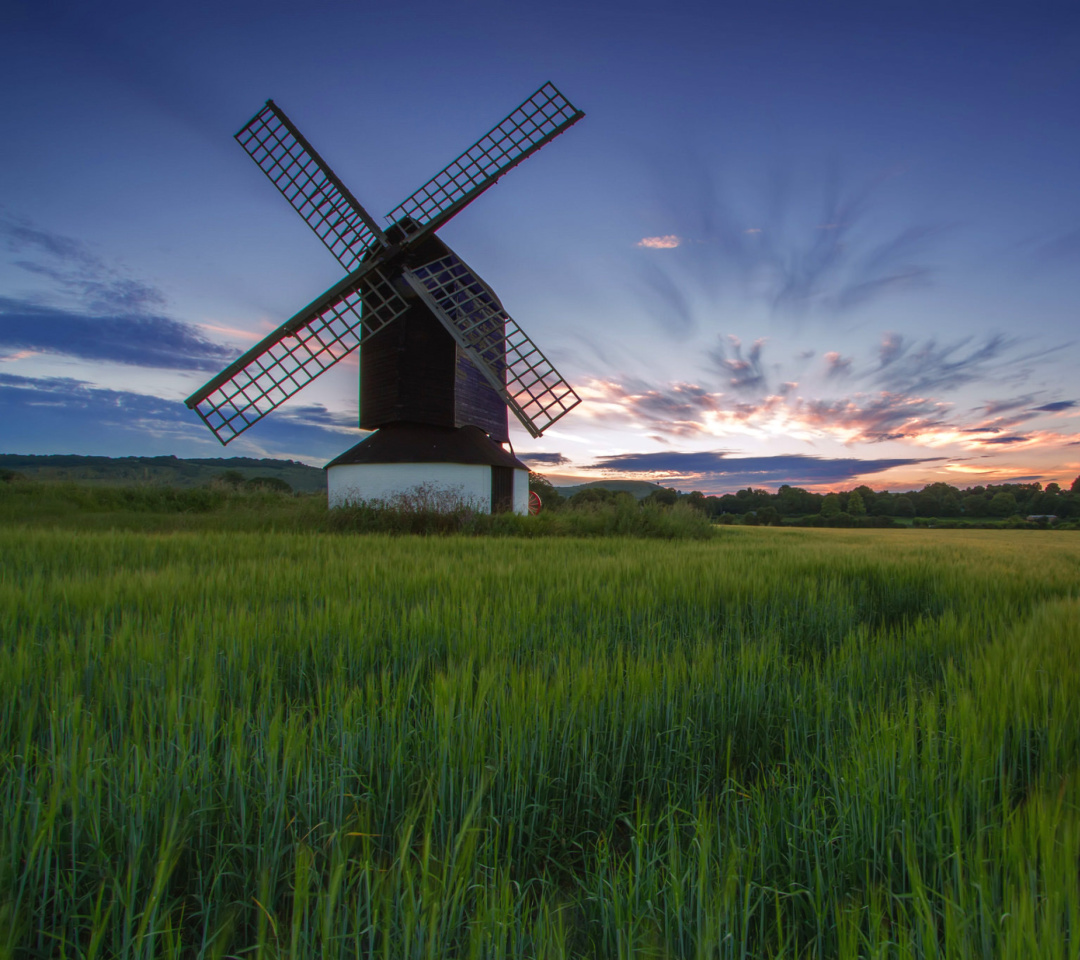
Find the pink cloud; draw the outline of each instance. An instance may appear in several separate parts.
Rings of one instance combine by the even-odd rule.
[[[638,241],[636,245],[641,248],[656,249],[671,249],[679,247],[683,241],[678,235],[665,235],[664,236],[646,237]]]
[[[583,384],[581,415],[602,423],[641,426],[658,436],[692,438],[733,436],[780,437],[811,442],[826,438],[847,444],[897,441],[932,450],[950,447],[971,451],[1045,448],[1077,442],[1080,435],[1020,428],[1033,414],[973,421],[955,412],[952,404],[934,398],[894,392],[857,393],[841,398],[812,400],[794,395],[795,385],[786,385],[781,392],[757,398],[740,398],[691,383],[652,384],[639,380],[594,379]]]

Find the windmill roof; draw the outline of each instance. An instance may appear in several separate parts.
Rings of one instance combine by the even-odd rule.
[[[407,423],[391,423],[381,428],[327,464],[326,469],[347,464],[404,463],[451,463],[501,466],[524,470],[529,468],[509,452],[493,441],[479,427],[471,426],[456,428]]]

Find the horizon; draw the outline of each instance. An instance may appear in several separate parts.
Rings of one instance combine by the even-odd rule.
[[[819,493],[863,485],[902,493],[938,481],[962,488],[1005,483],[1070,483],[1080,472],[1080,394],[1074,386],[1080,294],[1080,191],[1072,161],[1080,147],[1075,104],[1080,101],[1080,12],[1067,6],[970,12],[913,4],[897,10],[836,2],[812,11],[766,3],[744,12],[693,2],[663,13],[641,3],[521,10],[483,0],[451,13],[431,3],[408,3],[366,17],[352,4],[317,4],[363,52],[391,51],[408,35],[410,70],[385,81],[349,49],[326,50],[324,28],[301,13],[240,2],[226,11],[198,2],[180,12],[112,2],[105,9],[15,1],[0,36],[9,125],[20,133],[0,160],[9,191],[0,207],[0,443],[14,455],[250,457],[323,464],[359,440],[356,352],[223,449],[183,399],[343,275],[341,270],[231,137],[269,97],[277,101],[360,201],[378,217],[549,79],[587,116],[463,211],[439,234],[496,289],[502,302],[584,399],[537,441],[510,419],[513,450],[534,471],[577,483],[631,478],[706,493],[796,486]]]
[[[530,471],[536,473],[558,490],[584,486],[623,483],[645,484],[664,489],[674,489],[681,494],[697,492],[709,497],[732,496],[747,489],[775,496],[784,485],[818,494],[847,493],[865,485],[875,493],[888,493],[896,495],[919,492],[924,488],[884,487],[874,488],[872,484],[853,484],[847,487],[834,485],[826,488],[816,489],[783,484],[772,487],[750,485],[725,489],[705,490],[665,484],[637,477],[582,478],[577,476]],[[5,465],[6,460],[19,458],[102,459],[113,461],[124,460],[181,460],[207,465],[217,462],[224,468],[241,461],[298,466],[320,471],[324,465],[313,464],[298,460],[247,457],[243,456],[184,458],[171,454],[148,456],[134,455],[114,457],[77,454],[16,454],[0,452],[0,468],[19,470]],[[965,486],[949,484],[960,492],[976,488],[1016,485],[1029,486],[1033,483],[1042,488],[1046,486],[1037,481],[1004,481],[1000,484],[969,484]],[[1064,493],[1072,484],[1060,484]],[[1080,475],[1074,479],[1080,481]]]

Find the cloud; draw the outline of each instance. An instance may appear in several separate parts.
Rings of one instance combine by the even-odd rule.
[[[729,335],[727,339],[731,353],[725,348],[723,339],[709,352],[708,357],[717,369],[729,376],[728,382],[731,387],[739,391],[760,391],[767,388],[766,378],[761,361],[762,350],[765,342],[762,337],[754,341],[744,358],[742,351],[742,344],[738,337]]]
[[[76,313],[31,302],[0,297],[0,348],[65,355],[93,361],[105,361],[149,367],[182,370],[216,371],[236,357],[238,351],[202,338],[194,327],[167,317],[151,315],[97,315]]]
[[[158,289],[141,281],[125,276],[99,258],[78,240],[37,228],[28,222],[0,216],[0,237],[11,252],[29,255],[37,259],[18,259],[11,262],[25,271],[51,281],[54,290],[75,298],[86,311],[125,314],[139,314],[152,309],[159,309],[165,304],[165,296]]]
[[[982,408],[983,413],[988,416],[992,416],[1004,412],[1029,406],[1035,398],[1032,394],[1008,399],[992,401],[987,401]]]
[[[934,338],[909,347],[898,335],[889,334],[879,353],[883,363],[872,375],[873,380],[884,389],[893,393],[919,394],[932,391],[951,390],[980,379],[989,379],[995,363],[1021,341],[999,335],[988,336],[982,343],[973,344],[974,337],[965,337],[948,344],[939,345]]]
[[[238,351],[206,339],[196,328],[161,313],[166,298],[156,287],[123,275],[103,262],[78,240],[37,228],[28,222],[0,217],[0,237],[10,251],[25,256],[14,264],[49,283],[51,297],[16,298],[0,297],[0,349],[65,355],[91,361],[101,361],[167,369],[216,371],[234,358]]]
[[[654,319],[664,331],[678,335],[685,335],[693,329],[695,323],[690,303],[681,286],[666,273],[653,263],[646,262],[639,265],[635,273],[635,284],[643,293],[648,307]]]
[[[178,400],[120,390],[106,389],[72,378],[32,378],[0,373],[0,422],[4,423],[4,453],[81,453],[103,455],[147,455],[154,454],[201,455],[223,449],[195,413]],[[329,413],[320,404],[293,409],[287,406],[277,410],[228,446],[230,451],[268,456],[296,456],[316,460],[334,457],[351,442],[360,440],[360,431],[345,430],[339,415]]]
[[[881,367],[886,367],[897,359],[904,351],[902,335],[888,331],[883,337],[879,350],[879,359]]]
[[[823,355],[827,365],[826,375],[828,379],[833,379],[845,377],[850,373],[852,364],[852,359],[843,357],[838,352],[832,351]]]
[[[875,214],[874,200],[886,178],[861,186],[845,185],[834,171],[815,178],[783,171],[772,176],[763,191],[756,192],[739,183],[738,189],[722,190],[708,163],[682,159],[677,177],[659,170],[660,200],[670,221],[684,227],[679,236],[645,238],[641,243],[675,239],[685,248],[679,258],[664,258],[662,267],[678,276],[678,286],[689,294],[713,294],[727,287],[768,306],[777,313],[800,314],[812,311],[836,314],[852,310],[904,290],[929,284],[936,272],[931,254],[945,228],[941,225],[910,223],[888,228]]]
[[[1067,401],[1060,401],[1048,403],[1034,408],[1035,411],[1042,412],[1058,412],[1073,408],[1077,406],[1077,401],[1073,400]]]
[[[875,395],[858,394],[838,399],[795,400],[793,412],[795,418],[808,426],[846,441],[879,442],[890,440],[905,440],[922,441],[949,427],[947,415],[951,405],[936,400],[893,393],[883,392]]]
[[[534,453],[519,453],[517,457],[528,464],[543,464],[555,466],[566,464],[572,462],[561,453],[541,452]]]
[[[1016,427],[1038,415],[1029,411],[990,419],[958,413],[950,402],[932,397],[886,391],[856,392],[841,397],[813,398],[798,395],[796,383],[785,383],[775,393],[745,398],[687,383],[656,384],[641,380],[593,379],[580,384],[579,392],[585,401],[579,411],[581,417],[616,425],[634,425],[664,443],[675,437],[687,438],[744,436],[813,442],[824,437],[844,444],[895,441],[933,449],[954,446],[969,450],[988,449],[1008,443],[1035,446],[1053,445],[1070,441],[1073,437],[1046,431],[1032,431],[1021,435]]]
[[[667,452],[639,454],[632,453],[603,457],[585,469],[639,474],[685,481],[715,489],[750,486],[811,485],[838,483],[883,472],[895,467],[938,461],[943,458],[862,459],[854,458],[829,458],[801,455],[788,455],[757,457],[734,457],[724,450],[692,453]]]
[[[699,385],[683,382],[658,386],[636,378],[624,381],[594,379],[579,384],[579,392],[587,402],[580,410],[585,416],[610,422],[643,423],[666,434],[689,436],[708,432],[706,421],[711,413],[719,410],[722,396],[713,394]]]
[[[679,247],[682,243],[682,238],[676,235],[663,235],[665,236],[644,237],[636,243],[636,247],[651,249],[671,249]]]

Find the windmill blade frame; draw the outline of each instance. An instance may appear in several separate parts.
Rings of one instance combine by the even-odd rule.
[[[350,273],[358,268],[366,255],[374,246],[388,244],[385,233],[274,101],[270,100],[234,137],[346,270]]]
[[[504,309],[490,287],[454,253],[426,264],[404,271],[404,278],[440,321],[530,434],[537,437],[582,401],[538,347]]]
[[[542,86],[498,124],[389,213],[384,218],[391,224],[403,223],[410,236],[423,237],[437,230],[473,200],[492,186],[502,176],[585,116],[549,82]]]
[[[224,446],[339,361],[366,340],[409,309],[409,305],[397,292],[391,278],[375,265],[355,271],[236,360],[184,402],[197,413]]]

